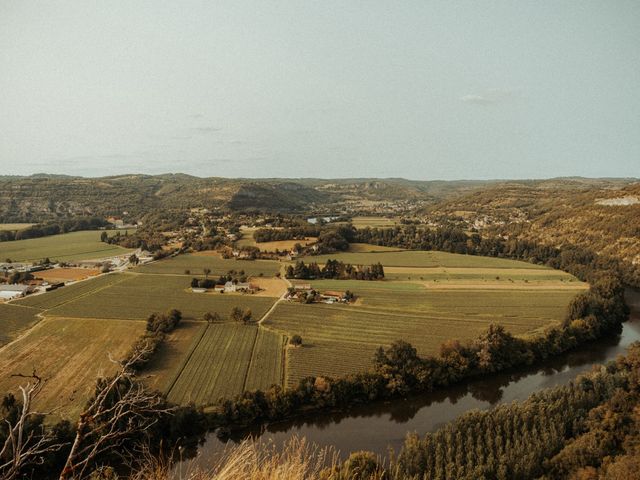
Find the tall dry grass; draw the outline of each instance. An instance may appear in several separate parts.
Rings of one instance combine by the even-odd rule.
[[[341,465],[336,451],[331,448],[321,448],[308,442],[303,438],[293,438],[281,449],[276,449],[274,445],[252,440],[247,440],[231,447],[216,460],[215,466],[207,470],[185,463],[180,466],[171,466],[169,462],[147,455],[138,471],[131,476],[131,480],[339,480],[356,478],[361,479],[376,480],[385,478],[382,469],[372,475],[360,475],[352,468],[347,472]]]

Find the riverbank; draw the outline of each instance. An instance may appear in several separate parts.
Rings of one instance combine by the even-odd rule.
[[[576,349],[546,360],[535,366],[484,376],[433,392],[401,399],[376,403],[352,408],[345,412],[318,413],[239,432],[228,440],[222,441],[213,433],[208,434],[195,459],[184,461],[193,466],[207,469],[229,442],[237,442],[249,436],[271,443],[280,448],[296,435],[322,447],[335,447],[340,453],[340,458],[346,458],[352,451],[365,450],[385,456],[390,448],[397,451],[403,443],[407,433],[414,432],[421,434],[432,432],[469,410],[476,409],[487,410],[502,404],[525,399],[534,393],[544,389],[567,384],[578,375],[591,369],[594,364],[604,363],[624,353],[628,346],[635,341],[640,341],[640,290],[626,289],[625,298],[631,313],[620,334],[584,344]]]

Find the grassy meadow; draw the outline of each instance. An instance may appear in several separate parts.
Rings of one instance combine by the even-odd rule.
[[[111,245],[100,241],[101,231],[80,231],[69,233],[49,236],[38,238],[5,242],[0,242],[0,259],[4,260],[8,258],[15,262],[34,262],[48,257],[52,260],[64,261],[96,259],[125,254],[131,250],[120,247],[116,245]],[[114,235],[111,230],[108,235]]]
[[[164,394],[168,392],[180,374],[191,351],[195,349],[200,339],[207,329],[208,323],[199,321],[182,321],[175,330],[167,334],[156,353],[141,372],[145,385]]]

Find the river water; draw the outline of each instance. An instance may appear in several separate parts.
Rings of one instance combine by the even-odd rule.
[[[342,458],[346,458],[352,451],[366,450],[385,455],[391,448],[398,452],[407,433],[415,431],[421,434],[433,431],[471,409],[488,409],[500,404],[525,399],[533,393],[545,388],[566,384],[581,373],[590,370],[593,364],[603,363],[623,353],[632,342],[640,340],[640,291],[628,289],[625,297],[631,309],[630,319],[624,324],[620,335],[587,344],[578,349],[554,358],[541,365],[512,372],[487,376],[428,394],[397,400],[356,407],[346,412],[336,413],[324,413],[269,425],[229,440],[235,443],[249,434],[266,442],[273,442],[277,448],[293,436],[303,437],[321,447],[330,446],[338,450]],[[197,457],[188,461],[190,467],[208,468],[226,445],[212,432],[198,451]]]

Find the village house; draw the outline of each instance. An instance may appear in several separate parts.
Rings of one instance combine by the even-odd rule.
[[[343,292],[333,291],[325,291],[320,294],[323,302],[330,304],[338,302],[345,302],[345,295]]]
[[[247,292],[256,290],[255,286],[247,282],[242,282],[234,283],[229,281],[224,284],[224,293],[243,292]]]

